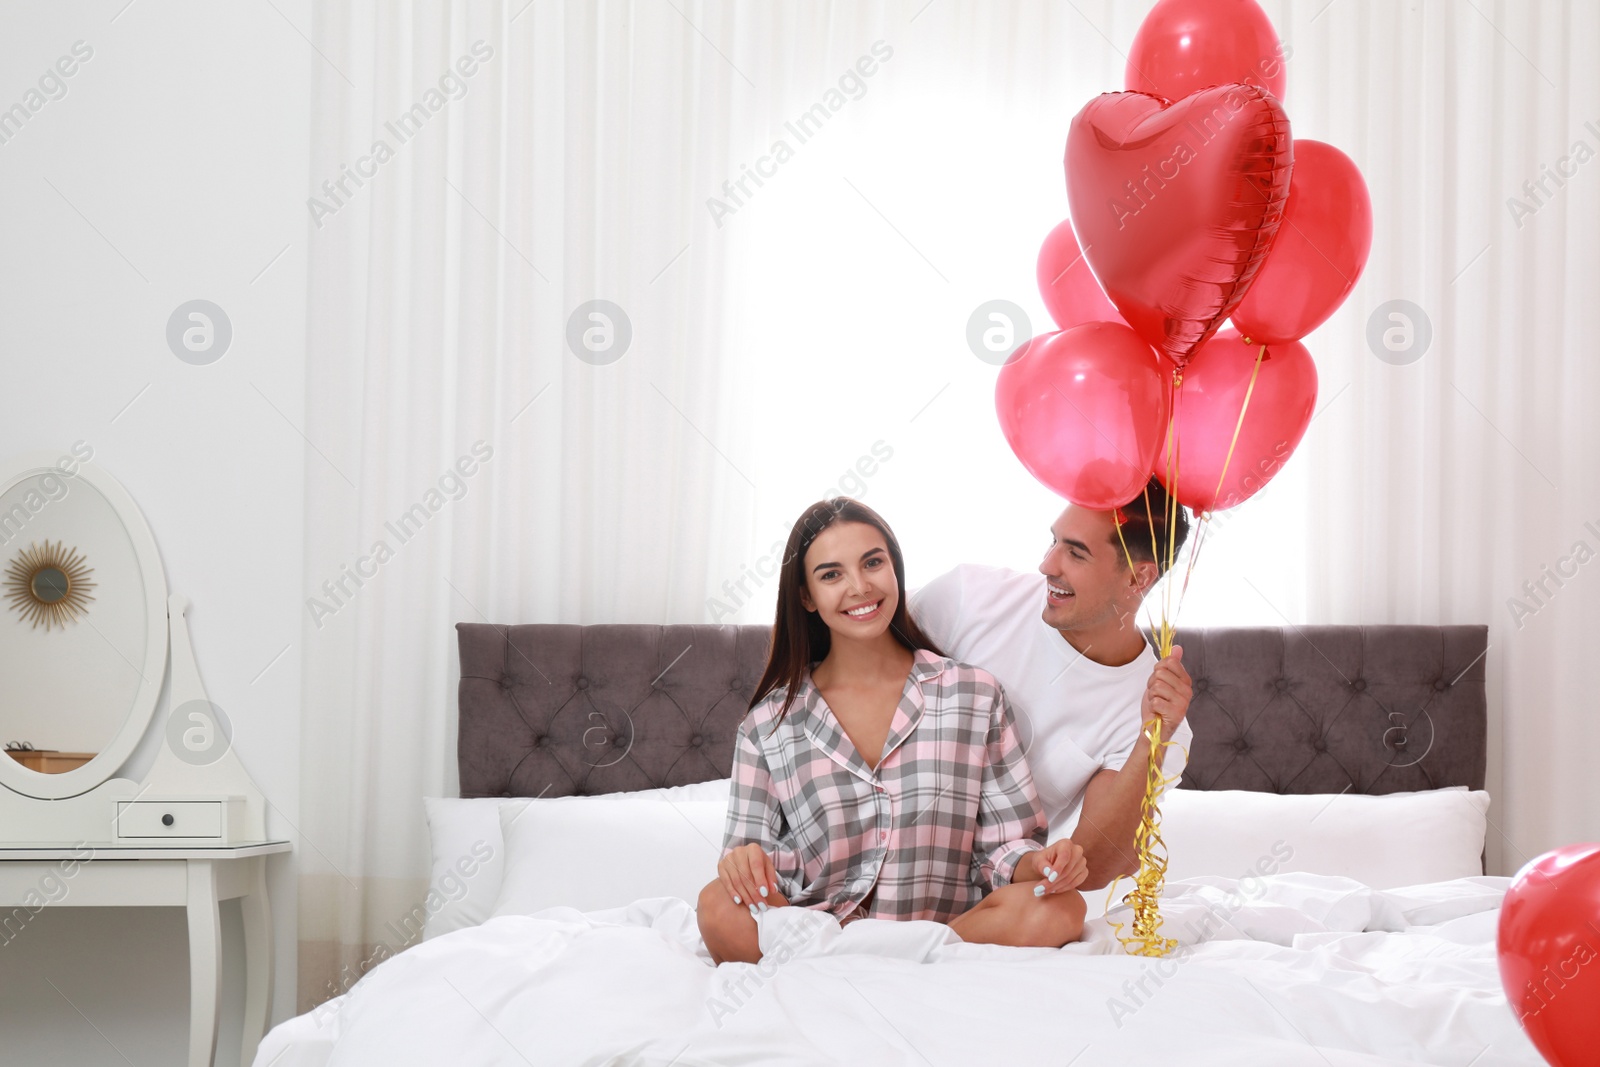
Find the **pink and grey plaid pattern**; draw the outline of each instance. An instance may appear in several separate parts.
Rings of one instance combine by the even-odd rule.
[[[753,707],[738,729],[723,853],[753,841],[772,857],[782,894],[794,905],[829,911],[841,920],[862,917],[950,921],[1009,880],[1023,852],[1044,847],[1047,825],[1004,693],[989,672],[918,650],[876,770],[868,768],[807,674],[798,697],[780,723],[776,718],[785,690],[779,689]],[[869,913],[857,908],[876,885]]]

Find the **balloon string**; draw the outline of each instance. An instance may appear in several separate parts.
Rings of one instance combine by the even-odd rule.
[[[1120,509],[1113,512],[1113,521],[1130,573],[1135,569],[1132,558],[1122,531],[1123,522],[1121,522]],[[1154,632],[1155,625],[1149,613],[1148,605],[1146,605],[1146,622]],[[1150,514],[1150,508],[1148,496],[1148,485],[1144,491],[1147,514],[1147,519]],[[1152,543],[1154,548],[1154,534],[1153,523],[1151,523]]]
[[[1253,366],[1252,372],[1236,423],[1212,499],[1212,507],[1214,508],[1223,484],[1228,466],[1235,449],[1247,408],[1248,408],[1267,345],[1261,344]]]
[[[1181,438],[1178,433],[1178,424],[1182,401],[1181,370],[1173,376],[1172,435],[1174,444],[1172,481],[1173,491],[1168,494],[1167,541],[1167,559],[1164,573],[1170,576],[1175,559],[1176,545],[1176,528],[1180,506],[1176,489],[1181,475]],[[1176,610],[1172,600],[1173,584],[1169,577],[1164,590],[1164,597],[1167,608],[1164,617],[1165,632],[1161,652],[1163,658],[1168,655],[1174,642]]]
[[[1108,889],[1106,911],[1115,936],[1127,954],[1163,958],[1179,945],[1177,940],[1161,936],[1160,897],[1164,887],[1168,861],[1167,852],[1159,831],[1159,794],[1178,777],[1162,773],[1163,751],[1174,742],[1161,740],[1162,720],[1157,716],[1143,731],[1150,743],[1146,786],[1135,843],[1139,864],[1133,887],[1121,900],[1132,909],[1132,934],[1124,936],[1123,931],[1128,924],[1110,919],[1116,889],[1121,880],[1120,875]]]
[[[1155,545],[1155,515],[1150,512],[1150,482],[1145,482],[1144,487],[1144,520],[1150,529],[1150,561],[1154,562],[1162,558],[1162,553]],[[1150,608],[1150,601],[1146,600],[1143,607],[1146,612],[1146,620],[1150,625],[1150,632],[1155,633],[1155,640],[1160,646],[1160,628],[1155,623],[1154,608]],[[1128,559],[1128,569],[1133,569],[1133,557]],[[1122,544],[1123,553],[1128,549],[1128,545]]]
[[[1124,923],[1110,921],[1115,935],[1127,954],[1164,957],[1177,946],[1177,940],[1161,936],[1160,896],[1164,888],[1168,854],[1159,830],[1159,795],[1176,777],[1166,777],[1162,771],[1162,755],[1170,741],[1161,741],[1162,721],[1158,716],[1143,731],[1150,745],[1146,768],[1146,781],[1134,843],[1138,864],[1134,887],[1123,899],[1133,910],[1133,935],[1123,936]],[[1167,537],[1164,555],[1157,542],[1147,484],[1143,494],[1154,560],[1166,559],[1165,573],[1170,573],[1176,549],[1177,497],[1175,487],[1182,456],[1176,433],[1181,394],[1181,371],[1175,371],[1172,378],[1166,451],[1168,497],[1164,509]],[[1163,589],[1163,615],[1159,628],[1152,623],[1161,659],[1169,655],[1176,633],[1171,606],[1172,582]],[[1131,573],[1134,565],[1122,529],[1121,510],[1113,511],[1113,522]],[[1120,875],[1108,889],[1106,910],[1110,912],[1112,898],[1121,880]]]
[[[1169,388],[1169,417],[1165,446],[1167,499],[1164,506],[1164,514],[1167,536],[1167,545],[1164,554],[1156,542],[1155,528],[1147,490],[1145,494],[1146,511],[1151,533],[1153,560],[1158,562],[1165,558],[1167,564],[1162,570],[1163,575],[1170,571],[1175,543],[1176,503],[1176,487],[1180,456],[1180,448],[1177,438],[1177,426],[1182,397],[1178,387],[1182,383],[1181,369],[1174,371]],[[1175,635],[1171,597],[1171,582],[1162,588],[1162,617],[1159,628],[1153,625],[1159,658],[1165,658],[1170,652]]]
[[[1145,788],[1135,840],[1138,867],[1133,888],[1121,900],[1132,908],[1132,935],[1122,934],[1127,924],[1108,919],[1126,954],[1163,958],[1178,946],[1177,940],[1161,936],[1160,896],[1164,888],[1168,857],[1159,828],[1159,796],[1177,777],[1163,774],[1163,753],[1174,742],[1161,740],[1162,721],[1158,716],[1143,731],[1149,743]],[[1176,529],[1179,505],[1176,489],[1182,454],[1176,428],[1181,414],[1181,368],[1173,373],[1169,396],[1169,417],[1165,446],[1167,499],[1165,511],[1167,539],[1163,575],[1170,574],[1176,555]],[[1157,635],[1159,658],[1168,657],[1175,640],[1175,615],[1182,605],[1212,512],[1209,508],[1201,517],[1175,607],[1172,602],[1174,582],[1168,581],[1162,595],[1163,614]],[[1226,477],[1266,350],[1261,344],[1211,502],[1214,506]],[[1163,557],[1157,541],[1147,486],[1143,494],[1152,541],[1152,555],[1158,560]],[[1131,572],[1134,564],[1123,533],[1120,511],[1113,514],[1114,526]],[[1109,886],[1106,909],[1110,913],[1120,876]]]
[[[1209,521],[1209,512],[1200,518],[1196,528],[1194,541],[1191,546],[1190,553],[1186,566],[1183,582],[1180,590],[1178,607],[1180,611],[1200,550],[1204,542],[1204,534]]]
[[[1156,526],[1154,522],[1148,492],[1148,481],[1144,493],[1144,498],[1147,517],[1147,523],[1150,532],[1151,540],[1152,561],[1159,560],[1160,556],[1156,543]]]
[[[1264,358],[1267,346],[1263,343],[1259,348],[1230,442],[1211,501],[1212,506],[1201,515],[1196,532],[1195,542],[1191,550],[1179,596],[1179,611],[1204,540],[1210,518],[1217,501],[1241,431],[1244,418],[1252,397],[1260,366]]]

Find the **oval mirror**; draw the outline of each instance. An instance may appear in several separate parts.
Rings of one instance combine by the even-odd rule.
[[[38,799],[59,799],[87,792],[115,775],[138,744],[150,722],[165,676],[168,642],[166,581],[153,535],[131,496],[105,470],[70,455],[36,452],[0,468],[0,745],[0,785]]]

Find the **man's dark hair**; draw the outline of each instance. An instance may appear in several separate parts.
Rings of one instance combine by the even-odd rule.
[[[1110,538],[1120,565],[1127,565],[1121,548],[1125,542],[1127,553],[1133,560],[1155,562],[1158,567],[1158,574],[1165,575],[1167,568],[1168,539],[1167,522],[1172,505],[1165,486],[1153,475],[1143,492],[1122,506],[1121,541],[1115,527]],[[1171,547],[1172,560],[1176,561],[1188,536],[1190,523],[1186,508],[1180,504],[1176,508],[1175,536],[1177,541]],[[1152,519],[1154,524],[1154,546],[1157,551],[1152,552]]]

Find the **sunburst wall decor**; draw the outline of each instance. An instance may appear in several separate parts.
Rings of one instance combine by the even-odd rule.
[[[85,565],[84,557],[75,549],[65,550],[60,542],[53,544],[47,541],[42,547],[34,543],[12,560],[5,575],[6,595],[14,609],[36,629],[42,621],[47,631],[56,625],[65,629],[66,624],[87,612],[87,602],[95,598],[86,591],[97,584],[87,579],[94,569]]]

